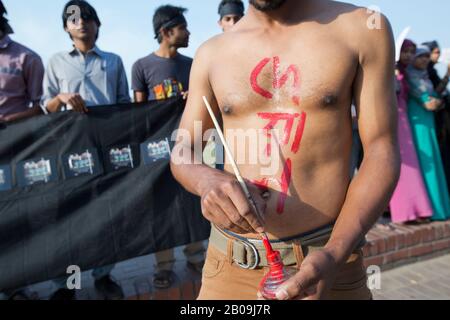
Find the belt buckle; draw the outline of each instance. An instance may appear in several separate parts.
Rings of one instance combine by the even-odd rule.
[[[253,265],[240,263],[237,262],[237,265],[243,269],[250,270],[254,270],[258,267],[260,260],[260,258],[258,252],[256,248],[252,243],[242,240],[239,239],[239,241],[243,244],[246,249],[251,249],[255,257],[255,262]]]

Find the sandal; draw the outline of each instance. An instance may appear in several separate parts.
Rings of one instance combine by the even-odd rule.
[[[154,274],[153,279],[153,286],[158,289],[167,289],[171,287],[175,281],[176,277],[176,275],[173,271],[169,270],[161,270]]]

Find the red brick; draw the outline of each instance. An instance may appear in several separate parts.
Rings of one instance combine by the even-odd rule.
[[[450,239],[446,239],[442,240],[433,242],[433,250],[434,252],[439,251],[450,249]]]
[[[374,241],[373,242],[376,248],[376,251],[374,248],[372,251],[372,256],[374,255],[381,254],[385,252],[386,252],[386,245],[385,236],[382,231],[381,233],[379,230],[373,230],[373,233],[379,237]]]
[[[167,290],[167,299],[170,300],[174,300],[176,301],[181,300],[181,292],[179,287],[174,287]]]
[[[423,242],[427,243],[435,240],[435,235],[434,228],[430,225],[424,225],[423,228],[423,236],[424,234]]]
[[[397,229],[396,242],[396,249],[399,250],[407,247],[406,242],[407,233],[402,232],[398,230]]]
[[[409,227],[412,232],[412,242],[411,246],[418,245],[422,243],[424,236],[424,230],[421,228],[417,226],[409,226]]]
[[[160,301],[163,300],[168,300],[168,290],[157,290],[154,292],[153,299],[154,300]]]
[[[424,244],[411,248],[411,257],[418,257],[423,256],[429,254],[433,252],[433,244],[431,243],[427,243],[429,244]]]
[[[397,248],[397,235],[396,235],[392,233],[392,234],[387,237],[389,238],[386,238],[386,251],[388,252],[395,251]]]
[[[409,247],[413,246],[418,243],[418,236],[416,235],[412,229],[406,226],[396,226],[397,232],[402,232],[400,233],[404,235],[404,239],[405,243],[404,245],[405,247]]]
[[[383,263],[386,264],[392,263],[408,259],[410,256],[410,248],[406,248],[384,255],[384,259]]]
[[[363,249],[363,255],[366,259],[367,258],[371,256],[371,250],[372,244],[370,243],[368,243],[363,247],[362,251]]]
[[[445,224],[439,223],[435,225],[435,239],[437,240],[441,240],[445,238]]]
[[[450,222],[445,222],[444,227],[445,231],[444,234],[445,238],[450,238]]]
[[[364,265],[367,267],[374,265],[377,266],[383,266],[384,256],[380,255],[380,256],[373,257],[365,259],[364,260]]]
[[[194,293],[195,288],[193,283],[192,281],[188,281],[184,283],[183,283],[181,287],[181,299],[184,300],[194,300],[195,298],[195,291]]]
[[[133,300],[139,300],[139,297],[138,296],[132,296],[134,297],[129,297],[125,300],[135,301]]]

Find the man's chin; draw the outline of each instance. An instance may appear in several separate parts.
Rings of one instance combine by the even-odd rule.
[[[250,4],[254,6],[257,10],[265,12],[276,10],[278,9],[285,4],[286,0],[250,0]]]

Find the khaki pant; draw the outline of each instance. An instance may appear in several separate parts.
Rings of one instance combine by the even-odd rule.
[[[207,252],[207,256],[203,272],[202,286],[198,300],[256,300],[260,282],[268,271],[266,267],[253,270],[242,269],[231,260],[230,248],[228,254],[224,254],[211,244],[210,244]],[[371,300],[372,296],[370,291],[367,286],[367,274],[363,264],[363,255],[361,250],[358,250],[344,267],[340,271],[333,287],[326,295],[326,300]],[[301,263],[301,258],[297,258],[297,268]]]

